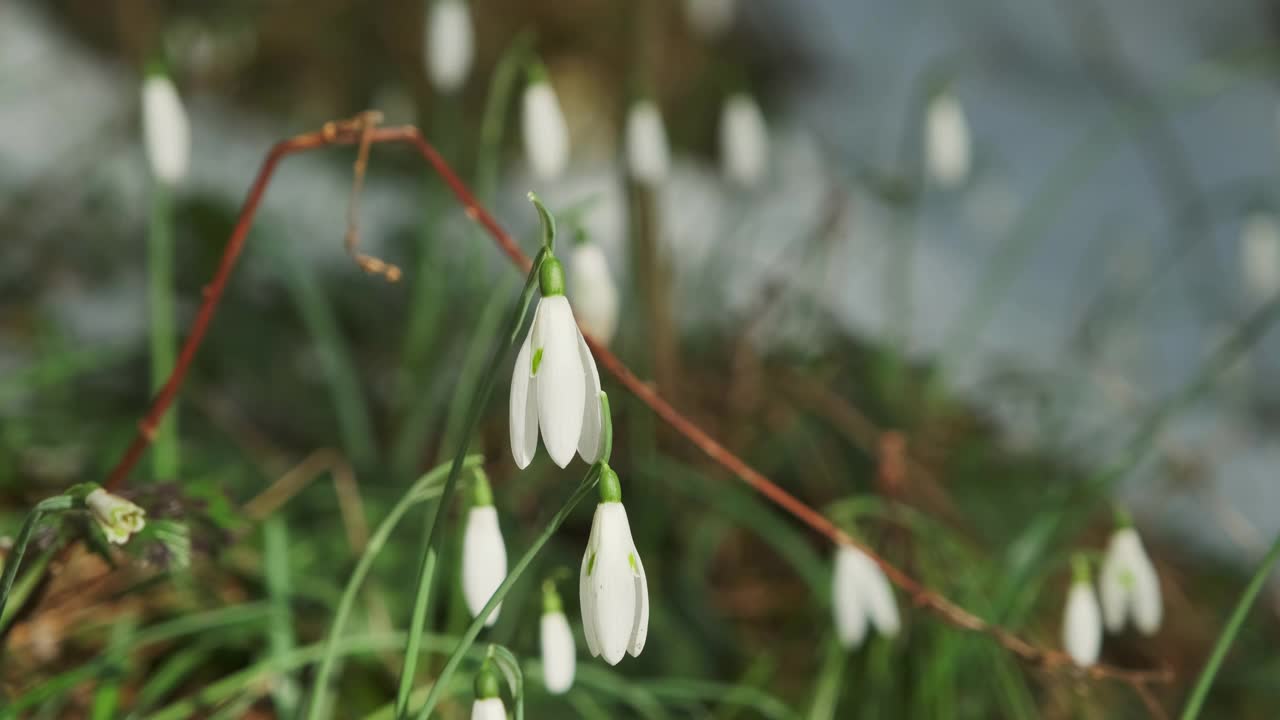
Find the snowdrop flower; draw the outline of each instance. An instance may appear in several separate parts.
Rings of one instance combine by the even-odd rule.
[[[592,336],[606,345],[610,343],[617,328],[619,308],[619,295],[603,251],[599,246],[583,237],[575,246],[570,257],[569,289],[582,327]]]
[[[637,182],[652,185],[660,184],[667,176],[670,163],[668,141],[662,117],[656,104],[650,100],[640,100],[633,105],[627,117],[625,133],[627,165],[631,175]]]
[[[552,694],[562,694],[568,691],[573,685],[576,670],[576,649],[573,634],[563,609],[561,599],[552,581],[548,580],[543,587],[543,614],[541,618],[540,633],[541,654],[545,688]]]
[[[742,186],[755,186],[766,174],[769,158],[769,145],[768,130],[759,106],[749,94],[739,93],[728,98],[723,106],[719,127],[719,143],[723,171],[728,179]]]
[[[547,180],[557,178],[566,168],[569,155],[569,136],[566,122],[555,92],[548,80],[545,69],[540,65],[535,65],[529,72],[529,82],[522,99],[522,126],[525,151],[534,174],[541,179]]]
[[[468,6],[464,0],[435,0],[431,5],[425,35],[427,70],[433,85],[439,90],[445,92],[455,91],[463,85],[471,68],[474,56],[474,33]]]
[[[468,513],[465,523],[461,563],[463,596],[470,612],[475,617],[482,611],[507,574],[507,556],[490,487],[486,476],[481,470],[476,476],[473,488],[473,504]],[[486,626],[491,626],[496,622],[501,604],[492,610],[486,621]]]
[[[928,173],[940,186],[954,187],[962,183],[969,175],[971,159],[971,134],[964,110],[956,96],[948,91],[943,91],[934,97],[927,107],[925,128],[926,160]]]
[[[154,175],[161,182],[172,185],[184,179],[188,169],[190,150],[190,132],[188,119],[180,98],[171,80],[163,73],[153,72],[147,75],[142,88],[142,115],[145,150]]]
[[[593,657],[601,657],[611,665],[615,665],[628,653],[636,657],[642,652],[647,636],[649,617],[649,604],[647,582],[643,566],[633,541],[625,509],[621,502],[620,482],[613,470],[604,464],[600,479],[600,502],[597,507],[580,573],[580,603],[587,646]]]
[[[878,564],[862,551],[850,545],[841,544],[837,547],[833,583],[833,608],[837,635],[843,646],[850,649],[859,647],[865,638],[868,621],[885,637],[895,636],[900,626],[898,610],[892,590]]]
[[[493,671],[490,661],[486,659],[476,676],[474,686],[475,695],[476,699],[472,709],[471,720],[507,720],[507,714],[500,696],[500,686],[497,674]]]
[[[511,386],[509,423],[513,456],[518,467],[523,470],[531,463],[536,451],[540,434],[553,461],[562,468],[568,465],[576,450],[586,462],[593,463],[600,459],[602,413],[599,401],[601,385],[594,359],[574,319],[573,311],[564,295],[565,280],[561,262],[549,255],[540,267],[539,282],[542,296],[535,310],[533,322],[516,359]]]
[[[707,38],[716,38],[724,34],[732,24],[735,6],[735,0],[686,0],[685,5],[688,18],[691,25],[698,33]]]
[[[1242,227],[1240,237],[1240,248],[1241,270],[1246,291],[1254,301],[1264,302],[1280,291],[1280,228],[1275,217],[1269,213],[1258,212],[1248,217]]]
[[[1087,560],[1082,556],[1076,556],[1073,560],[1073,581],[1067,596],[1062,632],[1063,646],[1075,663],[1081,667],[1089,667],[1097,662],[1101,646],[1103,630],[1101,612],[1097,595],[1092,584]]]
[[[101,488],[97,488],[85,495],[85,503],[91,515],[109,542],[119,545],[125,544],[133,534],[141,531],[145,525],[145,511],[135,504],[119,496],[112,494]]]
[[[1158,630],[1162,616],[1162,600],[1158,577],[1135,529],[1124,523],[1111,537],[1101,570],[1100,591],[1103,615],[1107,629],[1113,633],[1121,631],[1129,619],[1145,635],[1152,635]]]

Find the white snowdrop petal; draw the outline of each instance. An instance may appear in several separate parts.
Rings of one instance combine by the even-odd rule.
[[[926,159],[928,172],[939,185],[954,187],[966,179],[970,170],[971,140],[969,126],[964,110],[956,96],[949,92],[944,92],[935,97],[928,106],[926,118]]]
[[[505,545],[500,531],[496,509],[490,505],[474,507],[469,511],[463,538],[462,567],[462,591],[470,613],[475,616],[482,610],[507,574],[507,559]],[[497,605],[486,620],[486,625],[491,627],[496,621],[501,605]]]
[[[593,517],[592,527],[580,571],[580,608],[587,647],[593,657],[600,656],[600,647],[597,637],[597,620],[594,578],[603,505],[598,505]]]
[[[532,351],[531,347],[533,332],[532,328],[522,344],[514,365],[511,386],[509,408],[509,427],[512,453],[516,465],[521,469],[527,468],[536,453],[538,438],[538,406],[536,394],[531,386],[532,372]],[[534,326],[537,322],[537,311],[535,311]]]
[[[648,184],[657,184],[663,181],[668,174],[670,161],[667,135],[661,114],[656,104],[648,100],[642,100],[635,103],[628,114],[625,130],[625,140],[628,170],[636,181]]]
[[[642,652],[646,642],[649,623],[649,601],[647,579],[639,553],[635,549],[633,543],[631,551],[635,559],[634,580],[637,609],[631,636],[628,646],[628,652],[634,657],[638,657]]]
[[[1130,607],[1133,621],[1138,630],[1145,635],[1151,635],[1158,631],[1162,618],[1163,611],[1161,589],[1156,571],[1135,533],[1135,542],[1130,551],[1128,563],[1132,579]]]
[[[1069,591],[1063,623],[1063,645],[1065,650],[1080,667],[1087,667],[1096,663],[1100,652],[1102,637],[1102,619],[1097,597],[1091,584],[1087,582],[1074,582]]]
[[[582,327],[598,341],[608,345],[614,336],[618,324],[619,301],[618,293],[603,250],[593,242],[576,245],[571,253],[568,271],[568,294],[571,299],[576,317],[580,320]]]
[[[431,81],[437,89],[448,92],[455,90],[462,86],[470,70],[474,56],[474,32],[467,4],[461,0],[439,0],[431,4],[425,41],[427,46],[426,50],[427,68]]]
[[[728,179],[742,186],[755,186],[764,176],[767,171],[769,150],[768,130],[758,104],[750,95],[739,93],[727,99],[722,110],[719,131],[720,154],[724,173]]]
[[[602,658],[611,665],[616,665],[625,655],[632,636],[637,612],[634,574],[631,564],[633,549],[624,509],[619,502],[600,503],[598,514],[600,529],[595,567],[591,577],[595,606],[594,610],[597,620],[596,630]]]
[[[1128,614],[1129,600],[1129,583],[1126,579],[1128,572],[1119,541],[1124,530],[1114,533],[1110,540],[1103,561],[1099,579],[1099,593],[1105,626],[1110,633],[1119,633],[1123,628]]]
[[[543,613],[540,625],[541,656],[543,667],[543,678],[546,689],[552,694],[562,694],[572,687],[576,670],[576,649],[572,631],[564,612]]]
[[[567,125],[555,92],[548,82],[536,82],[527,87],[522,99],[522,125],[526,154],[534,174],[542,179],[554,179],[562,173],[567,165],[569,153],[569,141]]]
[[[582,335],[577,334],[579,352],[585,371],[583,420],[578,449],[579,454],[586,463],[593,464],[601,459],[603,451],[602,435],[603,421],[603,412],[600,401],[601,387],[598,371],[593,356]]]
[[[184,178],[188,170],[190,150],[190,131],[188,117],[175,87],[168,77],[161,75],[149,75],[144,82],[142,92],[142,115],[145,151],[155,177],[164,183],[173,184]]]
[[[885,636],[895,636],[900,627],[900,620],[896,601],[889,583],[878,564],[863,552],[854,549],[858,582],[858,594],[866,614],[879,632]]]
[[[542,299],[539,305],[539,316],[534,328],[533,362],[538,366],[533,379],[538,400],[538,419],[542,439],[552,460],[562,468],[568,465],[577,450],[582,431],[585,396],[584,369],[578,345],[578,330],[567,299],[562,295]]]
[[[843,646],[847,648],[855,648],[861,645],[866,633],[867,617],[859,594],[858,552],[849,546],[841,545],[837,550],[834,565],[832,603],[837,636]]]
[[[1262,302],[1280,292],[1280,224],[1271,213],[1255,213],[1246,219],[1242,227],[1240,237],[1240,259],[1245,288],[1253,301]]]
[[[501,698],[496,698],[477,699],[473,705],[471,720],[507,720],[507,716],[504,704]]]

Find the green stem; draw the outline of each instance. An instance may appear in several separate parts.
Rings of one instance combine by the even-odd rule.
[[[512,322],[506,345],[494,354],[484,375],[479,393],[471,404],[454,459],[431,521],[426,525],[420,550],[416,588],[407,647],[399,681],[396,699],[396,717],[401,720],[407,716],[408,705],[418,653],[417,646],[422,635],[437,558],[437,540],[443,525],[442,519],[456,486],[471,438],[474,434],[482,412],[488,401],[508,354],[517,342],[535,292],[540,268],[546,253],[544,248],[536,257],[521,294]]]
[[[0,616],[3,616],[6,603],[18,569],[34,530],[43,515],[67,510],[77,506],[79,501],[67,495],[60,495],[40,501],[27,515],[15,541],[10,555],[5,559],[3,574],[0,578]]]
[[[511,570],[484,607],[475,617],[462,636],[433,685],[422,707],[416,715],[417,720],[426,720],[438,701],[450,678],[474,642],[490,614],[504,598],[543,547],[572,511],[594,488],[600,476],[601,464],[592,466],[575,492],[559,510],[521,558]]]
[[[154,393],[160,389],[172,373],[176,360],[177,347],[174,290],[174,243],[171,190],[161,182],[153,187],[148,238],[148,297],[150,324],[151,389]],[[162,420],[156,431],[153,452],[153,470],[157,478],[176,479],[179,469],[176,402]]]
[[[1280,536],[1277,537],[1240,598],[1226,626],[1220,635],[1181,715],[1181,720],[1193,720],[1197,717],[1229,648],[1243,625],[1250,609],[1275,565],[1280,558]]]
[[[527,29],[520,32],[510,44],[500,59],[493,74],[480,129],[480,144],[477,162],[476,185],[477,196],[483,201],[490,200],[496,185],[501,143],[511,97],[516,89],[519,73],[533,44],[534,33]]]
[[[322,717],[323,699],[339,650],[343,632],[357,595],[377,556],[381,551],[393,530],[412,506],[429,498],[439,492],[435,487],[448,468],[443,464],[434,468],[419,479],[391,510],[372,535],[348,580],[338,604],[325,646],[318,671],[312,686],[307,715],[308,720],[318,720]],[[467,457],[464,466],[465,470],[478,467],[482,459],[478,454]]]

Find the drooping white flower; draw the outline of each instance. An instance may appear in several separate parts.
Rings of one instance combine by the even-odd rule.
[[[543,613],[540,625],[540,644],[544,685],[550,694],[563,694],[573,686],[576,670],[576,647],[573,634],[562,606],[561,600],[553,585],[549,581],[544,587]]]
[[[541,179],[547,180],[557,178],[567,167],[569,156],[569,137],[567,125],[556,94],[542,69],[531,71],[531,77],[522,99],[522,126],[525,152],[534,174]]]
[[[97,488],[88,493],[85,497],[86,506],[94,520],[109,542],[120,545],[125,544],[133,534],[141,531],[145,526],[145,511],[135,504],[119,496],[112,494],[101,488]]]
[[[752,96],[739,92],[729,97],[723,106],[719,127],[719,140],[721,160],[724,174],[731,181],[743,186],[754,186],[762,180],[767,171],[769,160],[769,142],[768,131],[761,109]]]
[[[569,290],[581,325],[591,335],[606,345],[610,343],[617,328],[619,308],[619,295],[603,251],[597,244],[587,241],[577,244],[572,250],[569,269]]]
[[[638,657],[646,643],[649,619],[649,603],[647,583],[644,568],[633,541],[616,474],[606,466],[602,470],[600,484],[601,501],[597,507],[580,574],[580,603],[587,646],[593,657],[601,657],[611,665],[616,665],[627,653]]]
[[[668,140],[662,117],[657,105],[652,100],[641,100],[634,103],[628,114],[625,131],[625,139],[628,169],[632,177],[638,182],[654,185],[661,183],[668,174],[670,162]]]
[[[496,510],[492,503],[492,495],[486,478],[481,472],[474,481],[474,503],[468,512],[465,524],[461,563],[463,596],[472,616],[478,616],[507,575],[507,556]],[[486,626],[492,626],[496,621],[502,605],[498,604],[486,619]]]
[[[1245,288],[1250,298],[1256,302],[1265,302],[1280,292],[1280,225],[1273,214],[1261,212],[1250,215],[1245,221],[1240,232],[1240,251],[1241,269]]]
[[[935,96],[928,105],[925,122],[925,150],[927,171],[936,183],[944,187],[953,187],[959,185],[968,177],[971,161],[971,135],[965,112],[957,97],[949,91],[944,91]]]
[[[833,610],[838,639],[847,648],[858,648],[865,638],[868,621],[885,637],[895,636],[900,627],[898,608],[889,583],[878,564],[862,551],[850,545],[839,545],[836,551],[833,582]]]
[[[690,24],[698,33],[707,38],[716,38],[721,36],[728,30],[732,23],[736,0],[686,0],[685,4],[686,12]]]
[[[539,279],[542,296],[535,309],[533,322],[517,356],[512,378],[509,417],[512,451],[517,466],[524,470],[533,460],[540,435],[553,461],[562,468],[568,465],[576,450],[587,463],[597,462],[601,451],[602,413],[599,402],[601,385],[594,359],[575,321],[572,309],[564,295],[564,275],[562,266],[553,256],[543,262]]]
[[[165,74],[151,73],[144,80],[142,91],[142,115],[145,150],[154,175],[161,182],[172,185],[181,181],[187,173],[190,153],[190,131],[188,118],[179,95],[171,80]]]
[[[467,3],[462,0],[435,0],[431,3],[425,35],[427,70],[432,83],[438,90],[445,92],[455,91],[463,85],[470,71],[474,56],[474,31]]]
[[[1066,601],[1062,631],[1062,642],[1067,653],[1080,667],[1088,667],[1096,663],[1101,649],[1103,629],[1101,608],[1091,580],[1087,562],[1082,557],[1075,561],[1075,574]]]
[[[486,659],[483,663],[474,680],[475,701],[472,709],[471,720],[507,720],[506,710],[500,696],[500,685],[497,674],[494,670],[490,659]]]
[[[1162,599],[1158,576],[1135,529],[1131,527],[1122,527],[1112,535],[1102,566],[1100,580],[1100,592],[1103,615],[1107,629],[1112,633],[1121,631],[1129,620],[1142,634],[1151,635],[1158,631],[1162,617]]]

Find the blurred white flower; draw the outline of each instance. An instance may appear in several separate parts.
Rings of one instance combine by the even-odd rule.
[[[1240,250],[1241,270],[1246,291],[1254,302],[1265,302],[1280,292],[1280,225],[1275,216],[1269,213],[1259,212],[1251,215],[1245,220],[1240,233]]]
[[[1068,655],[1081,667],[1089,667],[1097,662],[1101,646],[1103,630],[1101,612],[1097,595],[1090,578],[1087,562],[1081,558],[1076,561],[1075,576],[1069,590],[1065,607],[1062,634],[1063,645]]]
[[[1131,527],[1122,527],[1112,535],[1101,570],[1100,591],[1103,615],[1107,629],[1113,633],[1121,631],[1129,620],[1145,635],[1154,634],[1159,628],[1162,617],[1162,599],[1158,576],[1135,529]]]
[[[597,462],[601,450],[602,410],[598,400],[601,388],[595,361],[574,319],[573,312],[564,294],[564,275],[561,263],[552,256],[543,261],[539,279],[542,295],[535,310],[533,322],[518,354],[513,371],[509,412],[510,436],[514,459],[519,468],[524,469],[533,461],[540,434],[553,461],[560,467],[567,467],[576,449],[587,463]]]
[[[462,554],[462,591],[468,608],[473,617],[480,613],[507,575],[507,556],[495,506],[489,505],[473,506],[469,511],[465,523]],[[501,603],[492,610],[485,622],[486,626],[491,626],[496,622],[501,607]]]
[[[717,38],[724,34],[732,24],[736,4],[736,0],[686,0],[685,4],[686,14],[691,25],[698,33],[707,38]]]
[[[645,571],[633,541],[626,512],[620,500],[620,491],[615,473],[605,465],[601,477],[601,501],[597,506],[586,551],[583,558],[580,577],[580,603],[587,646],[593,657],[601,657],[611,665],[615,665],[628,653],[636,657],[642,652],[647,636],[649,617],[649,599]]]
[[[534,174],[539,178],[545,180],[553,179],[561,175],[567,166],[570,152],[568,128],[557,97],[543,71],[538,71],[525,90],[522,100],[522,124],[525,152]]]
[[[628,114],[625,131],[626,150],[628,170],[636,181],[652,185],[660,184],[668,175],[670,162],[668,141],[662,117],[656,104],[650,100],[640,100],[633,104]]]
[[[569,289],[581,326],[597,340],[607,345],[611,342],[617,328],[619,308],[619,296],[603,250],[595,243],[588,241],[577,244],[572,250],[569,269]]]
[[[486,659],[475,677],[474,684],[475,701],[472,709],[471,720],[508,720],[505,708],[500,696],[500,685],[497,675],[493,669],[491,659]]]
[[[964,182],[969,175],[971,160],[971,137],[969,125],[964,110],[957,97],[948,90],[933,97],[927,108],[925,129],[926,159],[928,173],[937,184],[946,187],[954,187]]]
[[[889,583],[878,564],[862,551],[849,545],[841,545],[837,548],[834,566],[833,589],[833,610],[838,639],[847,648],[856,648],[864,641],[868,619],[883,636],[890,637],[896,635],[900,627],[898,608]]]
[[[753,97],[743,92],[728,97],[723,107],[719,127],[719,140],[721,160],[725,177],[742,186],[755,186],[766,174],[769,161],[769,140],[768,131],[762,112]]]
[[[432,83],[439,90],[445,92],[455,91],[463,85],[472,66],[474,55],[474,31],[467,3],[462,0],[435,0],[431,3],[425,35],[427,70]]]
[[[98,487],[85,495],[85,503],[91,515],[110,543],[121,545],[125,544],[133,534],[141,531],[145,526],[145,511],[135,504]]]
[[[576,671],[576,648],[573,634],[562,607],[560,599],[553,586],[549,584],[544,589],[544,606],[540,626],[540,645],[544,685],[550,694],[563,694],[572,687]]]
[[[190,131],[188,118],[179,95],[171,80],[163,74],[152,73],[145,78],[142,90],[142,115],[145,150],[154,175],[161,182],[172,185],[181,181],[188,171],[190,151]]]
[[[471,720],[507,720],[508,718],[503,701],[498,697],[477,699],[473,705]]]

